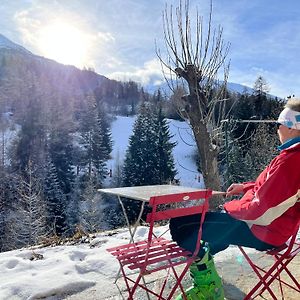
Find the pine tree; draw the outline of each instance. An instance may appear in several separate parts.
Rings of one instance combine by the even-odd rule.
[[[254,89],[253,95],[254,97],[253,101],[254,105],[254,109],[258,117],[263,118],[266,114],[263,110],[264,106],[264,102],[266,102],[267,98],[267,94],[269,91],[269,89],[266,81],[262,76],[258,76],[254,84],[253,90]]]
[[[101,199],[97,196],[97,189],[102,186],[103,181],[108,173],[107,169],[106,162],[110,157],[110,153],[112,150],[112,146],[111,135],[106,115],[103,109],[97,103],[93,95],[88,95],[86,98],[86,106],[82,113],[80,123],[80,143],[83,147],[80,164],[83,169],[80,173],[79,188],[81,191],[80,201],[81,199],[80,212],[81,224],[85,230],[92,232],[99,229],[103,218],[102,213],[100,210]]]
[[[66,217],[66,224],[68,224],[68,231],[66,232],[68,236],[71,236],[75,234],[76,230],[78,230],[80,225],[80,198],[81,192],[79,188],[79,185],[78,178],[76,178],[74,183],[72,192],[70,195],[68,203],[67,202],[65,211]]]
[[[58,131],[53,131],[50,136],[49,147],[49,151],[51,159],[56,169],[58,179],[62,190],[65,195],[68,196],[72,189],[72,185],[74,180],[73,164],[72,157],[73,144],[72,143],[73,140],[71,134],[64,128],[62,128]]]
[[[95,100],[94,96],[87,96],[87,105],[86,109],[83,113],[81,120],[81,125],[80,129],[81,139],[80,143],[83,145],[84,149],[82,157],[81,164],[85,168],[84,176],[88,181],[92,176],[97,178],[97,183],[100,187],[107,173],[106,160],[109,158],[112,147],[111,136],[107,122],[104,112],[99,109]]]
[[[156,184],[159,184],[158,169],[158,164],[157,139],[157,135],[155,123],[155,117],[151,109],[149,104],[143,103],[142,102],[139,113],[133,127],[133,133],[129,139],[129,146],[126,152],[123,173],[123,184],[126,186],[136,186]]]
[[[177,173],[175,169],[175,165],[173,156],[172,152],[177,143],[171,142],[172,136],[169,131],[169,127],[166,119],[163,114],[161,104],[156,111],[156,130],[158,141],[157,140],[158,163],[158,172],[159,184],[167,183],[172,182]]]
[[[10,250],[17,247],[17,242],[13,226],[14,220],[14,213],[18,208],[18,201],[19,197],[18,190],[19,181],[18,174],[12,172],[10,166],[5,164],[0,164],[0,252]]]
[[[61,235],[66,229],[66,197],[61,188],[58,177],[55,165],[53,163],[49,157],[48,158],[47,163],[45,167],[46,173],[44,185],[44,193],[46,201],[46,214],[48,229],[52,234],[57,235]]]
[[[136,186],[161,184],[172,181],[176,173],[174,166],[174,161],[172,155],[172,150],[176,144],[170,142],[171,137],[166,120],[162,114],[161,108],[155,109],[148,103],[143,102],[141,105],[139,113],[133,127],[133,133],[129,140],[129,146],[126,152],[123,171],[123,186]],[[135,202],[129,200],[125,204],[128,211],[129,219],[134,220],[139,210],[139,205]]]
[[[144,103],[141,105],[139,114],[134,124],[133,133],[129,140],[129,146],[126,152],[126,155],[124,163],[123,176],[124,177],[123,184],[129,186],[149,185],[154,184],[160,184],[172,181],[176,173],[173,160],[172,151],[176,144],[169,141],[172,137],[170,134],[167,122],[162,113],[161,107],[155,109],[148,103]]]
[[[47,202],[47,220],[51,230],[54,234],[61,235],[65,234],[68,229],[66,211],[72,196],[75,175],[74,174],[73,143],[75,127],[72,113],[73,111],[69,103],[64,103],[65,99],[59,96],[52,98],[48,106],[47,118],[45,122],[47,125],[47,129],[46,152],[43,165],[44,169],[44,173],[42,175],[44,187],[43,187]]]
[[[101,207],[103,203],[101,195],[97,191],[96,183],[94,178],[90,177],[86,184],[85,188],[82,194],[81,209],[81,224],[85,232],[95,232],[101,229],[101,225],[104,222],[102,209]]]
[[[253,172],[252,171],[252,164],[249,160],[249,155],[243,153],[246,153],[239,144],[239,143],[233,140],[230,140],[229,145],[230,149],[227,149],[228,153],[226,171],[224,179],[224,191],[233,183],[237,183],[242,182],[249,181],[253,179],[251,176]]]
[[[10,209],[9,204],[12,199],[12,194],[9,187],[9,181],[10,183],[9,177],[5,170],[1,167],[0,168],[0,252],[7,250],[6,244],[7,234],[8,220]]]
[[[149,103],[143,102],[140,107],[139,112],[133,127],[133,133],[129,139],[129,145],[126,152],[123,170],[123,186],[137,186],[159,184],[158,167],[157,137],[157,132],[155,132],[155,118],[153,112],[150,108]],[[141,204],[136,201],[128,200],[123,199],[123,203],[125,208],[130,222],[136,221]]]
[[[21,123],[21,128],[16,139],[14,141],[12,145],[10,156],[12,166],[13,170],[17,171],[24,172],[28,165],[29,161],[36,166],[42,164],[45,151],[46,132],[45,128],[45,124],[43,122],[43,110],[42,105],[40,99],[35,98],[31,98],[24,118]]]
[[[277,152],[276,145],[278,145],[278,138],[272,124],[267,124],[261,123],[256,130],[255,134],[252,135],[248,142],[251,147],[242,146],[237,140],[230,140],[228,154],[226,176],[224,180],[225,189],[232,183],[239,182],[251,181],[259,175],[259,174],[272,159],[276,156]]]
[[[106,160],[110,159],[110,154],[112,151],[113,145],[112,138],[112,134],[111,134],[109,122],[108,117],[104,109],[104,104],[100,102],[101,103],[97,103],[97,126],[101,127],[102,139],[102,149],[104,149],[103,154],[104,160]]]
[[[252,146],[249,149],[247,153],[251,159],[252,167],[252,172],[251,177],[256,178],[259,174],[265,167],[278,153],[277,147],[278,143],[278,138],[276,130],[271,124],[260,124],[257,129],[255,134],[252,138],[251,143]]]

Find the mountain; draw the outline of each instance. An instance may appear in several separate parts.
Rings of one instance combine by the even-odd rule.
[[[0,79],[4,79],[7,75],[12,79],[14,74],[15,77],[20,77],[20,75],[24,75],[24,68],[26,72],[30,72],[32,76],[40,77],[45,75],[53,81],[52,77],[56,77],[56,79],[62,80],[58,86],[66,82],[74,85],[75,90],[80,89],[87,91],[90,89],[94,89],[98,83],[108,79],[90,70],[81,70],[73,66],[60,64],[53,60],[33,54],[23,47],[11,41],[4,36],[0,34],[0,64],[1,70]],[[79,77],[77,79],[71,77]]]
[[[109,79],[94,72],[86,70],[80,70],[73,66],[67,66],[43,57],[35,55],[21,46],[14,43],[2,35],[0,35],[0,104],[4,110],[17,110],[18,106],[24,104],[21,102],[26,102],[28,97],[33,97],[38,91],[42,91],[46,96],[54,93],[64,97],[74,97],[77,95],[83,94],[92,90],[104,81]]]
[[[140,90],[137,84],[132,82],[124,83],[115,80],[111,80],[91,70],[81,70],[73,66],[61,64],[53,60],[36,55],[9,40],[4,36],[0,34],[0,112],[11,111],[17,114],[28,106],[29,101],[33,99],[41,99],[42,102],[50,102],[52,98],[60,99],[64,107],[78,108],[82,106],[82,100],[86,94],[94,93],[98,101],[104,102],[107,106],[112,107],[114,111],[120,110],[120,105],[135,104],[141,99]]]
[[[0,49],[8,49],[20,51],[24,53],[31,54],[33,54],[32,53],[23,47],[19,45],[14,43],[1,34],[0,35]]]
[[[171,92],[168,83],[155,76],[156,77],[151,78],[149,83],[145,86],[145,91],[146,91],[151,94],[155,93],[159,88],[165,95],[170,95]],[[229,91],[242,94],[242,93],[246,92],[251,95],[254,90],[253,89],[253,88],[243,85],[236,83],[231,82],[227,82],[227,88]],[[174,88],[176,85],[175,80],[174,82]]]

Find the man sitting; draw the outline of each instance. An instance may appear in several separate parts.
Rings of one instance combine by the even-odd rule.
[[[221,280],[215,268],[212,255],[224,250],[230,245],[235,245],[253,248],[261,251],[271,249],[282,245],[291,237],[297,225],[300,215],[300,99],[293,98],[287,102],[284,110],[280,113],[277,123],[277,132],[281,144],[279,148],[280,152],[257,178],[254,182],[248,182],[240,184],[232,184],[227,191],[227,195],[236,195],[244,193],[240,200],[232,200],[224,205],[224,213],[218,212],[207,212],[203,226],[202,245],[198,255],[200,259],[191,264],[190,271],[193,281],[193,286],[186,291],[187,298],[193,300],[224,299],[224,293]],[[199,215],[195,215],[175,218],[170,221],[170,229],[172,237],[180,246],[192,252],[195,250],[199,225]],[[181,294],[176,300],[183,299]]]

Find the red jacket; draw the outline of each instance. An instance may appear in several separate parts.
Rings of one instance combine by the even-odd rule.
[[[255,182],[249,182],[244,184],[244,196],[239,200],[234,200],[229,202],[224,205],[224,209],[234,218],[245,221],[250,227],[252,232],[258,239],[275,246],[279,246],[286,242],[293,233],[300,219],[300,143],[297,138],[297,142],[280,152],[257,178]]]

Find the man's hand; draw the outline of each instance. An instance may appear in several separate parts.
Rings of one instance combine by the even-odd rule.
[[[243,193],[243,184],[239,184],[235,183],[233,184],[227,189],[226,193],[227,197],[229,195],[237,195]]]

